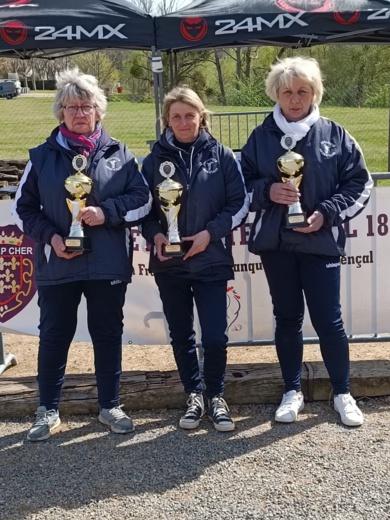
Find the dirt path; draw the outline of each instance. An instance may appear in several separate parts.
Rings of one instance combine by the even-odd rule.
[[[176,369],[170,345],[153,346],[139,345],[125,345],[123,349],[123,371],[140,370],[171,370]],[[13,334],[4,334],[5,352],[14,354],[17,358],[19,364],[9,369],[8,374],[12,370],[12,377],[19,377],[35,375],[36,371],[38,343],[38,337]],[[272,345],[262,347],[229,347],[228,352],[228,364],[256,363],[277,363],[275,349]],[[70,350],[67,368],[67,373],[93,373],[93,353],[91,343],[74,342]],[[374,360],[390,360],[390,343],[358,343],[351,345],[351,360],[369,359]],[[304,360],[309,361],[321,360],[321,356],[317,345],[305,345]]]

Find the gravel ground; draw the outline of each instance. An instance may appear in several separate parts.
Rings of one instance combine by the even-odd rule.
[[[269,520],[292,520],[305,518],[311,520],[381,520],[390,518],[390,435],[390,398],[360,400],[367,421],[360,429],[344,428],[329,403],[309,403],[296,423],[290,425],[276,424],[273,420],[275,405],[256,405],[231,407],[237,426],[236,432],[225,434],[214,431],[210,421],[204,419],[199,429],[189,432],[178,430],[177,423],[181,410],[142,411],[133,414],[137,433],[124,436],[112,434],[92,416],[64,416],[62,425],[49,441],[33,444],[24,440],[31,418],[0,421],[0,518],[6,520],[22,519],[81,520],[87,519],[208,520]]]

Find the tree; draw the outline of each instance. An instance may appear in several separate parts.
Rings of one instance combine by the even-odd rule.
[[[94,75],[98,80],[101,87],[109,87],[113,84],[119,82],[119,72],[108,55],[106,51],[95,51],[93,52],[86,53],[73,58],[73,62],[85,73]]]

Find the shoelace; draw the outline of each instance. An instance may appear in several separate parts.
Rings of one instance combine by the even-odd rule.
[[[202,408],[202,404],[200,396],[196,395],[194,396],[190,396],[190,397],[187,402],[188,409],[187,410],[186,414],[191,414],[197,412],[198,407],[199,408]]]
[[[299,395],[295,395],[291,396],[284,396],[281,403],[280,408],[284,407],[289,406],[299,401]]]
[[[38,411],[40,412],[36,412],[36,418],[34,422],[34,426],[42,426],[48,423],[50,418],[51,413],[53,413],[53,411]]]
[[[226,420],[230,420],[229,413],[228,415],[229,410],[228,406],[226,402],[223,398],[220,398],[213,400],[212,403],[214,414],[217,418],[225,418]]]
[[[355,412],[356,410],[356,403],[352,396],[348,395],[349,396],[344,396],[341,398],[341,402],[344,408],[345,412],[346,413]]]
[[[123,412],[122,407],[124,405],[120,405],[120,406],[114,408],[110,410],[110,414],[117,420],[119,420],[127,417],[125,413]]]

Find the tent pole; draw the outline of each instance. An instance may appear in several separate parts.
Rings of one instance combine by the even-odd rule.
[[[390,172],[390,83],[388,86],[389,100],[389,104],[388,109],[389,113],[388,128],[388,149],[387,151],[388,155],[388,159],[387,157],[388,162],[387,171]]]
[[[159,77],[159,84],[160,94],[159,92],[160,98],[159,96],[160,102],[160,115],[162,112],[162,106],[164,97],[163,78],[163,69],[161,66],[161,73],[160,71],[158,75]],[[161,51],[159,49],[157,52],[158,57],[161,59],[161,65],[162,63]]]
[[[0,332],[0,376],[8,367],[13,366],[15,366],[17,363],[16,357],[12,354],[10,354],[6,355],[4,349],[4,341],[3,334],[4,333]]]
[[[153,70],[153,60],[157,55],[155,46],[152,46],[152,60],[153,82],[154,89],[155,111],[156,115],[155,134],[156,140],[158,140],[161,134],[160,119],[160,108],[159,89],[158,87],[159,83],[159,74]]]
[[[174,84],[177,85],[178,83],[178,66],[177,57],[177,53],[178,52],[174,51]]]
[[[160,117],[162,109],[162,105],[164,96],[163,81],[163,65],[161,55],[161,51],[156,49],[155,45],[152,48],[152,59],[151,57],[152,66],[154,89],[155,104],[156,116],[156,140],[160,139],[161,132],[161,128]]]
[[[168,51],[169,53],[169,63],[170,81],[170,89],[172,89],[174,85],[174,80],[173,61],[173,55],[172,51]]]

